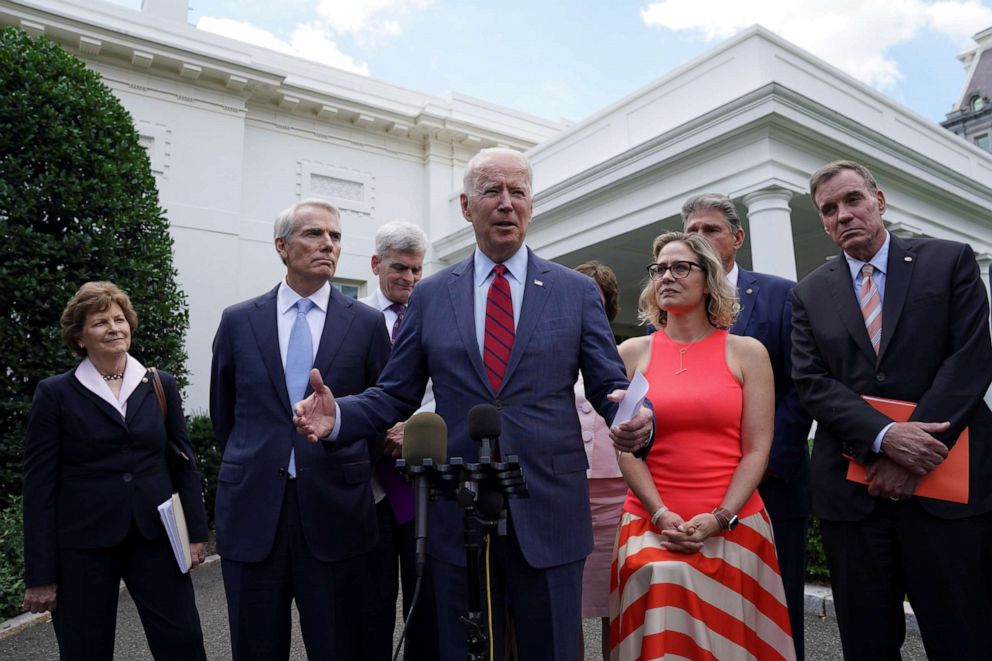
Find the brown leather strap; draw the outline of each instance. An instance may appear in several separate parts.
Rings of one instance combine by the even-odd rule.
[[[150,366],[149,371],[152,376],[152,382],[158,404],[164,418],[166,417],[168,408],[163,385],[157,369]]]
[[[156,368],[150,367],[148,369],[152,376],[152,383],[156,398],[164,420],[166,420],[168,411],[167,402],[162,381]],[[187,454],[183,452],[175,442],[169,439],[168,444],[177,456],[188,462],[190,460]]]

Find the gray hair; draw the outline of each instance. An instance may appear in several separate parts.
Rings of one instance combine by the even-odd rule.
[[[837,160],[824,165],[811,175],[810,180],[810,196],[815,206],[816,205],[815,194],[818,187],[844,170],[851,170],[857,173],[864,181],[870,193],[873,195],[879,191],[877,182],[871,172],[863,165],[851,160]]]
[[[388,253],[392,251],[404,253],[416,253],[423,254],[427,252],[428,242],[426,234],[420,227],[412,223],[404,221],[392,221],[386,223],[379,228],[375,235],[375,252],[381,259]]]
[[[274,224],[273,235],[275,239],[281,238],[285,240],[292,234],[295,229],[297,221],[296,215],[300,208],[308,206],[323,208],[331,213],[336,219],[340,220],[340,212],[335,206],[324,200],[319,198],[307,198],[296,202],[281,212],[277,217]]]
[[[533,172],[528,159],[523,153],[509,148],[497,147],[482,149],[468,161],[463,179],[463,192],[466,196],[470,196],[474,193],[478,178],[479,172],[489,161],[496,157],[503,156],[511,156],[520,160],[521,168],[526,171],[529,189],[533,179]]]
[[[718,193],[705,193],[693,196],[686,200],[681,209],[681,216],[683,227],[687,224],[689,216],[693,213],[710,209],[714,209],[722,213],[733,232],[741,229],[741,222],[733,202],[729,196]]]

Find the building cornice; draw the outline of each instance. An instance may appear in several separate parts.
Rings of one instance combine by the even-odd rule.
[[[491,146],[508,146],[524,150],[560,131],[564,125],[460,95],[433,97],[367,77],[198,30],[191,25],[149,17],[141,12],[93,0],[83,3],[73,0],[0,0],[0,24],[17,26],[34,36],[43,34],[92,64],[110,66],[181,83],[189,88],[236,95],[246,105],[267,107],[319,122],[348,126],[414,140],[460,143],[473,150]]]

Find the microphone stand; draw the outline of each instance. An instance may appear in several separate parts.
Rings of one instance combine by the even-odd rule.
[[[460,618],[465,627],[465,631],[468,661],[495,661],[489,659],[487,630],[483,622],[484,614],[481,591],[483,578],[482,557],[487,539],[506,534],[505,498],[525,498],[529,495],[517,455],[507,456],[505,461],[493,461],[487,443],[482,443],[479,462],[466,462],[460,457],[452,457],[449,464],[435,465],[427,459],[423,465],[409,465],[402,459],[396,461],[396,469],[406,476],[426,475],[431,482],[433,499],[439,496],[456,502],[463,510],[464,533],[463,541],[466,557],[467,601],[465,614]]]

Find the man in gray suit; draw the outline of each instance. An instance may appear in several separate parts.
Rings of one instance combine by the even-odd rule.
[[[410,618],[404,646],[404,660],[409,661],[429,661],[438,658],[435,608],[429,568],[425,568],[424,578],[414,613],[409,615],[416,582],[414,520],[414,497],[412,488],[395,469],[395,459],[401,455],[405,421],[400,421],[387,431],[384,447],[375,449],[372,459],[376,464],[372,480],[372,488],[376,503],[379,540],[370,557],[369,613],[366,622],[366,650],[377,652],[372,657],[389,658],[396,613],[395,607],[400,577],[402,577],[403,615]],[[378,288],[359,301],[384,313],[386,331],[394,342],[399,332],[410,296],[423,275],[423,262],[427,249],[427,237],[419,227],[408,222],[394,221],[381,226],[375,235],[375,252],[371,257],[371,267],[378,280]],[[418,412],[434,410],[433,391],[429,384]]]

